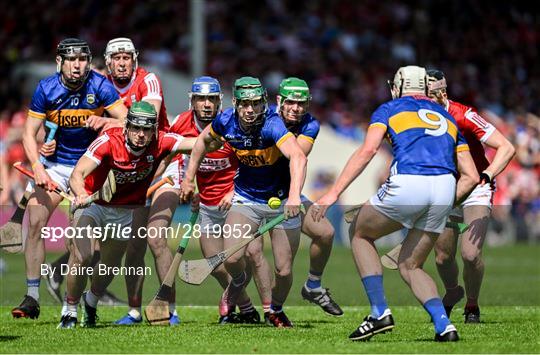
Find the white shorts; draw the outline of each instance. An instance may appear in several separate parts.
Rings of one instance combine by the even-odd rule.
[[[74,166],[67,165],[45,161],[44,165],[46,171],[52,180],[57,184],[59,188],[65,192],[70,192],[69,179],[73,170],[74,170]],[[29,191],[33,191],[35,186],[34,180],[30,180],[32,181],[27,185],[26,190]]]
[[[445,227],[446,220],[452,208],[455,196],[456,181],[452,174],[430,176],[416,175],[401,175],[397,174],[390,177],[380,188],[377,194],[370,198],[370,202],[377,211],[398,222],[408,229],[417,229],[429,232],[441,233]]]
[[[461,206],[454,208],[451,212],[451,216],[463,217],[463,208],[471,206],[485,206],[492,210],[493,199],[494,193],[494,188],[489,184],[482,185],[484,186],[478,185],[476,186],[466,200],[462,202]]]
[[[178,160],[170,163],[166,168],[165,172],[163,173],[162,177],[167,177],[167,176],[171,177],[174,183],[175,184],[171,187],[171,185],[167,184],[162,185],[159,189],[164,188],[170,188],[180,189],[180,187],[182,180],[183,176],[183,172],[180,166],[179,167],[179,162]]]
[[[233,204],[230,210],[241,214],[248,218],[257,224],[265,223],[283,213],[286,200],[282,200],[282,205],[277,209],[272,209],[266,204],[255,202],[248,199],[236,193],[235,194],[232,199]],[[301,224],[300,216],[296,216],[280,223],[274,228],[287,230],[300,228]]]
[[[179,166],[179,161],[172,161],[166,168],[165,172],[161,176],[157,177],[152,181],[151,186],[155,184],[163,178],[168,176],[172,179],[174,184],[172,186],[169,184],[165,184],[159,187],[157,190],[164,189],[169,189],[173,188],[179,190],[182,181],[183,173]],[[152,196],[146,199],[145,207],[150,207],[152,200]]]
[[[125,228],[131,227],[133,210],[114,206],[104,206],[93,203],[82,211],[81,217],[86,216],[92,218],[96,223],[98,227],[104,227],[108,224],[115,227],[115,231],[119,230],[121,231]],[[124,241],[128,241],[131,237],[131,233],[116,233],[113,235],[107,237],[109,238]]]
[[[198,222],[202,231],[212,231],[212,227],[215,225],[223,226],[224,222],[225,222],[228,211],[220,211],[217,206],[210,206],[199,203],[199,218]]]

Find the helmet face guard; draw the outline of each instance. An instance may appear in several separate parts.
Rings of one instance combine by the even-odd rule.
[[[233,89],[233,105],[238,115],[240,124],[245,131],[253,131],[259,129],[264,123],[264,116],[267,109],[267,95],[265,90],[259,80],[259,79],[251,77],[243,77],[236,80]],[[251,115],[245,112],[240,113],[249,107],[254,111]]]
[[[203,122],[211,122],[216,117],[217,113],[221,111],[223,94],[222,94],[220,85],[217,79],[207,76],[203,76],[194,79],[189,96],[189,108],[194,111],[197,119]],[[215,106],[213,110],[207,110],[203,108],[201,113],[195,108],[193,102],[195,98],[208,98],[212,100],[216,100]]]
[[[446,80],[443,72],[439,70],[433,69],[429,70],[427,70],[428,94],[433,94],[441,90],[446,90],[447,86]]]
[[[130,108],[127,114],[125,131],[126,137],[126,142],[131,149],[135,151],[138,151],[143,149],[151,143],[152,136],[148,141],[144,146],[140,146],[131,141],[129,135],[129,131],[133,129],[141,129],[145,131],[151,131],[153,136],[157,134],[157,113],[153,105],[144,101],[139,102],[134,102]]]
[[[278,94],[280,99],[278,101],[278,111],[287,124],[296,124],[300,122],[303,116],[307,111],[311,98],[309,88],[307,84],[304,80],[295,77],[291,77],[283,80],[280,84]],[[286,113],[283,106],[286,101],[293,102],[298,102],[299,105],[303,105],[304,109],[301,117],[297,117],[291,120]]]
[[[61,74],[66,83],[71,86],[78,87],[84,83],[90,72],[90,64],[92,60],[92,57],[89,45],[86,41],[76,38],[66,38],[57,45],[56,56],[60,58],[60,60],[57,59],[57,72]],[[62,68],[66,60],[76,59],[82,57],[86,58],[88,62],[85,68],[84,73],[77,78],[73,78],[70,74],[64,73]]]
[[[138,66],[138,54],[139,54],[130,38],[125,38],[121,37],[110,40],[107,44],[104,55],[105,64],[110,75],[114,78],[112,65],[113,61],[112,57],[117,54],[122,53],[130,54],[133,61],[133,65],[132,72],[129,74],[127,80],[126,78],[116,79],[121,82],[131,80],[131,77],[136,70]]]

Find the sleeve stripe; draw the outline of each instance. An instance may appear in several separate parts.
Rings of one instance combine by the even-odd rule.
[[[93,155],[90,151],[86,151],[88,152],[85,152],[84,156],[85,156],[93,161],[98,165],[102,164],[101,163],[101,160],[100,160]]]
[[[28,116],[29,116],[40,119],[44,119],[46,118],[46,114],[44,113],[40,113],[29,109],[28,112]]]
[[[106,133],[102,135],[92,142],[87,151],[92,153],[96,151],[101,145],[109,141],[109,137]]]
[[[308,141],[312,144],[314,144],[314,140],[315,142],[314,138],[304,135],[300,135],[297,137]]]
[[[184,137],[182,135],[174,133],[165,133],[164,136],[164,138],[171,138],[176,140],[176,142],[173,147],[171,151],[173,152],[178,150],[179,145],[184,141]]]
[[[375,122],[375,123],[370,124],[369,128],[372,127],[379,127],[384,129],[385,130],[387,129],[387,125],[383,123],[379,122]]]
[[[464,116],[465,118],[480,128],[484,129],[488,128],[490,124],[486,121],[477,113],[469,109],[469,110]]]
[[[456,152],[467,151],[469,151],[470,150],[468,144],[462,144],[457,146],[456,147]]]
[[[287,139],[293,136],[294,135],[290,132],[289,132],[283,136],[276,142],[276,146],[279,148]]]
[[[158,95],[147,95],[143,97],[142,96],[141,101],[148,100],[155,100],[162,101],[162,97]]]
[[[158,80],[154,73],[150,73],[144,79],[146,84],[148,88],[147,96],[160,96],[160,85]]]
[[[480,141],[483,143],[485,143],[489,138],[496,130],[495,126],[489,124],[489,126],[485,131],[484,135],[481,137]]]
[[[115,107],[120,104],[123,104],[123,100],[122,99],[118,99],[118,100],[111,104],[112,105],[105,106],[105,110],[109,110]]]

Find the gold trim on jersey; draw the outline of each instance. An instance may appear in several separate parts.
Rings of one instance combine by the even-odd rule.
[[[39,119],[44,119],[46,118],[46,114],[45,113],[41,113],[33,111],[29,109],[28,112],[28,116],[31,117]]]
[[[470,149],[468,145],[469,144],[462,144],[457,146],[456,147],[456,153],[458,152],[465,151],[469,151]]]
[[[293,136],[295,136],[290,132],[288,132],[277,141],[279,142],[276,142],[276,146],[279,147],[289,138]]]
[[[310,137],[302,134],[297,137],[305,140],[311,143],[312,144],[314,144],[314,139],[311,137]]]
[[[105,107],[105,110],[109,110],[121,104],[125,104],[124,103],[123,99],[118,99],[118,100],[109,105]],[[91,104],[90,101],[89,103]]]
[[[412,111],[403,111],[389,118],[389,126],[393,129],[396,134],[403,132],[410,129],[420,128],[424,128],[432,130],[436,130],[441,126],[434,125],[424,121],[419,117],[418,112]],[[456,142],[457,136],[457,132],[458,130],[456,126],[453,122],[446,118],[444,118],[447,123],[447,132]],[[434,122],[441,121],[438,115],[428,113],[428,118]]]

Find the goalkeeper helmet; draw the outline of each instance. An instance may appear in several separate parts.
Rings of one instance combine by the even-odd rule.
[[[67,38],[58,43],[57,50],[56,49],[57,63],[57,72],[61,74],[66,83],[71,86],[79,86],[83,84],[90,72],[90,64],[92,60],[92,57],[89,45],[86,41],[76,38]],[[77,58],[84,58],[87,62],[84,66],[84,70],[82,75],[74,76],[73,69],[70,65],[68,72],[64,66],[66,59],[72,61]]]
[[[260,128],[264,122],[264,116],[267,109],[267,94],[259,79],[252,77],[241,77],[234,82],[233,91],[233,105],[238,115],[240,124],[245,131],[251,131]]]
[[[393,79],[388,81],[393,99],[399,98],[406,94],[422,94],[427,95],[427,87],[426,72],[425,68],[417,66],[406,66],[398,69]]]
[[[126,137],[126,141],[130,148],[135,151],[138,151],[143,149],[150,144],[154,135],[157,135],[157,113],[153,105],[145,101],[138,102],[134,102],[129,109],[126,120],[126,127],[125,131]]]
[[[220,84],[218,80],[209,76],[202,76],[194,79],[192,83],[191,90],[189,93],[190,107],[195,113],[198,119],[204,122],[209,122],[213,120],[221,109],[223,93],[222,95]],[[203,98],[205,102],[197,103],[197,98]]]

